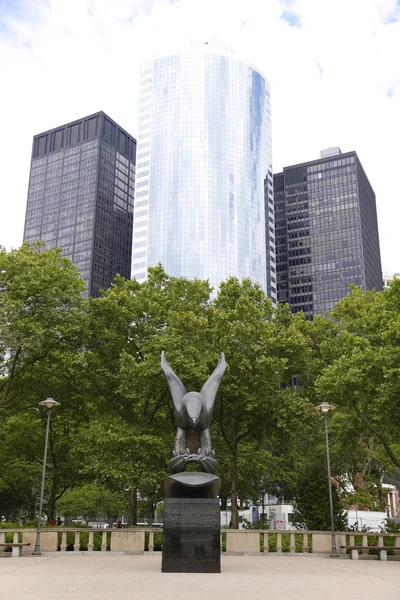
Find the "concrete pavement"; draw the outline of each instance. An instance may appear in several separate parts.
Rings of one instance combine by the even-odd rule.
[[[126,600],[288,600],[327,600],[340,598],[340,600],[366,600],[382,598],[386,600],[400,600],[400,561],[383,562],[368,560],[351,561],[344,559],[338,560],[313,556],[307,557],[275,556],[222,556],[222,574],[161,574],[161,555],[157,553],[141,555],[115,555],[108,553],[84,554],[71,553],[15,558],[0,558],[0,599],[27,600]]]

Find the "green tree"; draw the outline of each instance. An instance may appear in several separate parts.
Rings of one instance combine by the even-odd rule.
[[[76,351],[82,342],[82,312],[83,300],[81,295],[84,288],[84,284],[72,262],[61,256],[61,250],[44,250],[39,243],[33,246],[25,244],[19,249],[10,252],[0,251],[0,410],[15,410],[16,403],[20,408],[30,405],[38,396],[32,386],[32,377],[41,371],[42,365],[56,360],[64,352]]]
[[[357,507],[358,509],[385,510],[387,502],[387,497],[382,488],[382,479],[384,475],[391,467],[390,461],[382,446],[366,427],[351,408],[340,406],[333,414],[330,420],[330,445],[332,457],[332,464],[341,497],[345,508]]]
[[[393,472],[398,448],[396,429],[396,398],[393,392],[386,413],[383,400],[388,389],[392,389],[397,379],[396,373],[398,356],[396,333],[400,303],[398,298],[399,287],[391,289],[391,294],[374,292],[363,293],[356,288],[338,304],[329,317],[315,317],[312,321],[298,320],[297,325],[308,342],[307,361],[297,380],[298,384],[314,406],[325,400],[337,407],[330,420],[331,435],[330,440],[332,470],[344,501],[351,506],[351,490],[358,490],[367,506],[382,506],[381,480],[384,473]],[[369,494],[368,503],[365,497]]]
[[[297,330],[287,309],[279,309],[275,315],[270,301],[260,287],[245,279],[241,283],[234,277],[221,284],[219,292],[210,310],[210,327],[214,346],[225,353],[228,366],[215,409],[216,446],[224,472],[224,478],[230,482],[230,493],[232,509],[232,527],[238,528],[238,510],[239,500],[256,494],[262,480],[267,481],[270,472],[276,479],[276,464],[284,462],[283,457],[294,441],[287,424],[295,425],[292,434],[299,433],[301,426],[307,427],[307,421],[312,407],[306,397],[289,386],[291,379],[298,371],[301,364],[300,357],[305,348],[303,335]],[[295,458],[292,453],[288,462]],[[285,468],[291,470],[288,463]]]
[[[75,266],[67,259],[61,256],[61,251],[46,250],[39,244],[32,246],[25,244],[19,249],[10,252],[0,251],[0,409],[1,413],[0,432],[4,442],[0,448],[0,477],[5,497],[9,491],[27,511],[34,511],[34,500],[40,488],[45,429],[46,412],[38,407],[38,403],[47,397],[54,397],[63,405],[51,421],[46,479],[46,510],[52,519],[57,498],[77,480],[78,465],[74,461],[75,454],[74,436],[84,424],[87,417],[85,410],[85,379],[82,370],[83,345],[87,335],[86,303],[82,297],[84,285]]]
[[[298,462],[295,449],[307,425],[312,407],[305,395],[288,386],[293,375],[305,365],[307,352],[306,339],[295,323],[296,319],[284,307],[274,311],[261,289],[247,281],[240,284],[235,278],[223,284],[215,301],[211,302],[209,283],[168,277],[160,266],[149,270],[148,280],[142,284],[117,278],[113,286],[98,299],[91,300],[91,336],[86,344],[85,367],[91,390],[92,423],[82,442],[87,445],[87,474],[111,486],[122,485],[131,491],[134,504],[137,490],[154,504],[162,495],[161,483],[166,474],[167,456],[173,445],[174,434],[172,405],[167,384],[160,368],[160,350],[165,350],[170,364],[189,390],[199,390],[214,368],[221,350],[227,354],[228,368],[215,409],[213,442],[220,462],[224,496],[236,494],[234,504],[259,494],[261,477],[269,473],[268,484],[271,488],[293,480],[292,473]],[[135,523],[135,508],[131,507],[131,520]]]
[[[25,517],[34,518],[37,487],[41,474],[40,464],[37,459],[34,447],[33,439],[37,439],[37,431],[39,423],[36,419],[28,420],[25,415],[17,414],[3,421],[1,427],[0,462],[0,514],[10,520],[17,520]]]
[[[85,369],[89,381],[93,423],[82,443],[87,445],[87,453],[92,455],[96,447],[96,459],[88,461],[91,475],[102,481],[114,481],[113,485],[123,485],[132,493],[128,520],[135,524],[137,519],[135,503],[138,491],[154,503],[161,498],[163,480],[166,475],[167,456],[173,445],[174,433],[172,405],[167,384],[160,367],[160,353],[164,349],[188,389],[201,387],[207,376],[207,359],[211,350],[207,337],[207,316],[210,288],[207,282],[169,277],[160,266],[149,269],[148,280],[142,284],[117,277],[113,285],[99,298],[90,300],[90,337],[86,342]],[[101,440],[102,449],[96,440]]]
[[[327,531],[331,529],[331,521],[328,484],[326,467],[323,466],[322,457],[319,462],[314,462],[304,469],[303,476],[296,488],[294,496],[294,510],[292,520],[293,524],[298,527],[303,529]],[[334,525],[336,531],[345,531],[347,528],[347,518],[344,512],[342,503],[336,487],[332,482],[332,492]]]
[[[0,490],[6,506],[8,498],[13,498],[12,505],[15,514],[32,516],[38,510],[42,471],[46,425],[47,411],[37,406],[7,417],[1,425],[2,443],[0,447]],[[61,406],[51,411],[44,495],[45,502],[43,508],[49,519],[54,518],[56,502],[68,489],[81,484],[85,479],[80,468],[84,457],[78,450],[79,431],[86,429],[86,422],[81,420],[82,412],[68,405],[68,398],[62,398]]]
[[[90,483],[68,490],[57,503],[57,512],[65,516],[71,517],[78,517],[82,516],[86,523],[91,519],[95,519],[99,518],[103,519],[107,516],[119,515],[123,513],[126,507],[126,499],[123,493],[113,492],[106,488],[95,483]]]
[[[386,455],[386,462],[381,451],[381,465],[388,467],[388,458],[393,468],[400,468],[400,432],[399,417],[400,377],[400,280],[395,280],[389,289],[379,292],[372,291],[364,294],[355,287],[351,294],[341,301],[332,312],[331,318],[336,328],[336,335],[332,338],[329,353],[325,354],[326,364],[317,376],[315,387],[319,397],[337,405],[340,410],[354,415],[375,446],[379,445]]]
[[[151,431],[149,427],[144,428],[127,422],[117,416],[104,415],[96,418],[82,434],[79,444],[86,459],[80,471],[88,478],[96,478],[102,485],[115,492],[119,491],[125,495],[127,510],[127,520],[129,524],[136,524],[137,516],[137,494],[139,490],[142,497],[146,497],[154,503],[163,498],[163,482],[166,476],[165,465],[165,457],[168,447],[165,446],[163,437]]]

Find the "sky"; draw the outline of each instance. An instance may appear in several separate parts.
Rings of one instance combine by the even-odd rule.
[[[0,0],[0,102],[2,117],[0,144],[0,243],[8,249],[20,246],[22,242],[33,135],[102,110],[136,138],[140,63],[146,57],[176,50],[192,39],[204,41],[215,35],[228,46],[233,46],[236,56],[248,59],[260,69],[271,83],[273,171],[280,172],[283,167],[319,158],[321,149],[338,145],[343,152],[356,150],[376,194],[382,264],[389,273],[400,272],[400,183],[397,175],[400,168],[400,0]]]

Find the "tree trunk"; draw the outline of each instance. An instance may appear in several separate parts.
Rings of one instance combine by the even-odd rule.
[[[149,525],[152,526],[155,520],[155,513],[156,503],[151,502],[151,511],[149,521]]]
[[[235,448],[233,452],[232,460],[231,475],[232,491],[231,489],[231,526],[234,530],[239,528],[238,499],[238,467],[237,463],[238,461],[237,448]]]
[[[137,489],[138,488],[134,487],[130,489],[129,493],[128,516],[128,526],[135,525],[137,525]]]

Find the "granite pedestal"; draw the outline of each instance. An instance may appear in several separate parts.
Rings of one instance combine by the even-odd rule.
[[[163,538],[162,572],[181,572],[220,573],[220,563],[220,507],[218,498],[164,498]]]

